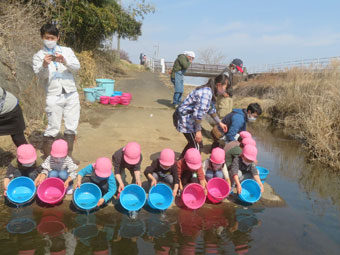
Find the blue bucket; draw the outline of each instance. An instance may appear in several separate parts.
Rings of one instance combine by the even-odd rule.
[[[261,190],[259,184],[255,181],[251,179],[246,179],[248,180],[245,180],[241,183],[242,191],[239,195],[239,197],[243,202],[250,203],[254,203],[258,201],[261,197]]]
[[[135,184],[129,184],[131,185],[127,185],[121,193],[120,196],[120,202],[124,209],[128,211],[137,211],[141,209],[144,205],[146,201],[146,194],[143,188]]]
[[[268,174],[269,174],[269,170],[263,167],[257,166],[256,167],[259,173],[259,176],[263,184],[265,182]]]
[[[84,88],[83,91],[84,89],[85,96],[85,100],[89,102],[94,102],[96,101],[96,97],[95,88]]]
[[[36,188],[34,183],[31,179],[27,177],[22,176],[14,179],[8,184],[7,191],[7,197],[12,203],[19,204],[23,204],[28,202],[32,200],[36,192]]]
[[[9,233],[16,234],[24,234],[28,233],[32,231],[36,228],[36,223],[32,219],[26,218],[15,218],[17,219],[13,219],[7,224],[6,228]]]
[[[173,201],[172,190],[168,185],[161,183],[159,183],[151,188],[149,192],[148,203],[151,208],[160,210],[164,210],[168,209],[171,205]]]
[[[100,98],[101,96],[105,96],[106,95],[105,90],[106,89],[101,87],[97,87],[93,89],[95,89],[95,96],[97,101],[101,99]]]
[[[114,94],[113,92],[112,97],[117,96],[122,96],[123,92],[121,91],[114,91]]]
[[[100,189],[96,184],[90,183],[83,183],[79,188],[75,190],[73,197],[73,200],[75,204],[79,209],[86,210],[90,210],[96,207],[99,200],[102,196],[102,193]]]
[[[98,87],[106,88],[105,89],[105,95],[103,96],[112,96],[112,95],[114,92],[114,85],[115,81],[110,79],[96,79],[97,88]]]

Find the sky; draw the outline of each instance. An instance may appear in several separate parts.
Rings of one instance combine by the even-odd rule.
[[[243,60],[244,66],[253,67],[258,65],[314,58],[340,56],[340,0],[334,0],[283,0],[241,0],[148,0],[156,6],[155,14],[149,14],[143,19],[142,34],[137,41],[121,40],[121,48],[127,52],[133,62],[138,63],[139,54],[143,52],[149,57],[153,57],[159,45],[159,57],[169,61],[174,61],[178,55],[186,50],[196,51],[196,56],[200,50],[211,48],[221,51],[227,58],[227,65],[233,58],[239,58]],[[129,0],[122,0],[126,4]]]

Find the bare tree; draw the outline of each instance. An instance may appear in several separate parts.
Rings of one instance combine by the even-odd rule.
[[[198,58],[197,56],[198,62],[206,64],[226,64],[227,60],[227,58],[220,50],[212,48],[207,48],[198,51]]]

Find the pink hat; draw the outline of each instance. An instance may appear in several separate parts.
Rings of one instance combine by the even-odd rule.
[[[124,150],[124,159],[128,164],[133,165],[137,164],[140,160],[141,156],[141,149],[139,144],[135,142],[130,142],[124,147],[123,152]]]
[[[17,149],[17,155],[18,161],[22,164],[27,164],[35,162],[37,158],[37,156],[35,148],[30,144],[21,144]]]
[[[105,178],[109,177],[111,175],[112,171],[111,172],[112,167],[112,164],[110,159],[105,157],[101,157],[96,160],[96,162],[93,167],[95,168],[95,173],[98,177]]]
[[[246,131],[242,131],[239,133],[241,138],[243,139],[247,138],[251,138],[252,136],[250,132]]]
[[[210,157],[210,161],[215,164],[221,164],[225,163],[225,151],[222,149],[218,147],[213,149]]]
[[[198,170],[202,165],[200,152],[196,149],[195,148],[191,148],[186,151],[184,158],[188,167],[194,170]]]
[[[254,146],[250,145],[246,145],[243,149],[242,154],[244,157],[250,161],[256,161],[257,153],[257,148]]]
[[[242,143],[245,147],[245,145],[249,145],[256,146],[256,141],[252,138],[246,138],[242,139],[241,145]]]
[[[175,162],[175,154],[173,150],[171,149],[166,148],[161,151],[159,160],[160,164],[164,165],[165,166],[172,166]]]
[[[22,250],[17,253],[20,255],[34,255],[36,250],[37,249],[33,249],[31,250]]]
[[[66,141],[62,139],[57,139],[59,140],[54,141],[52,145],[51,154],[51,156],[58,158],[66,157],[68,153],[68,145]]]

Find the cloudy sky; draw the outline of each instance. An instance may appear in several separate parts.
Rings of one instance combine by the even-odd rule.
[[[218,49],[227,57],[228,61],[234,58],[241,58],[248,67],[262,64],[322,57],[340,56],[340,0],[317,0],[242,0],[150,0],[156,7],[156,13],[145,16],[142,29],[143,35],[136,41],[122,41],[121,45],[122,49],[128,52],[133,62],[137,62],[141,52],[153,57],[159,44],[159,55],[169,61],[173,61],[178,54],[186,50],[192,50],[196,52],[203,49],[210,48]]]

